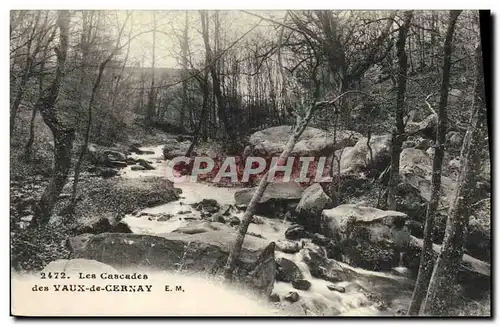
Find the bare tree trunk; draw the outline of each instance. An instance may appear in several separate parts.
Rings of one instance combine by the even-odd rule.
[[[47,223],[52,212],[54,206],[67,178],[71,163],[71,154],[75,133],[74,129],[65,127],[59,119],[56,113],[55,105],[63,79],[68,47],[69,29],[71,18],[69,11],[59,11],[57,22],[59,29],[59,46],[56,51],[57,57],[57,64],[55,76],[44,97],[40,98],[36,105],[37,108],[41,114],[45,123],[50,129],[54,138],[54,157],[53,174],[50,182],[44,191],[41,198],[34,208],[34,217],[30,227],[42,226]]]
[[[399,163],[405,129],[404,123],[405,103],[406,85],[408,66],[407,57],[405,49],[405,44],[411,21],[413,15],[413,11],[406,11],[405,13],[403,25],[400,27],[397,44],[397,50],[399,66],[398,73],[398,90],[396,108],[396,127],[392,134],[391,155],[391,171],[388,188],[387,207],[390,210],[396,210],[395,190],[399,182]]]
[[[470,122],[462,146],[460,158],[461,163],[458,184],[454,195],[454,199],[449,208],[444,240],[429,285],[426,298],[423,304],[422,310],[424,315],[442,315],[445,311],[451,295],[450,290],[456,281],[464,250],[463,246],[467,233],[467,228],[472,205],[474,200],[477,181],[477,176],[480,172],[481,162],[481,151],[485,146],[488,132],[486,113],[481,46],[477,46],[476,51],[476,81],[474,101],[471,112]]]
[[[189,44],[188,35],[188,11],[185,11],[185,21],[182,39],[181,40],[181,53],[182,59],[181,57],[182,65],[182,107],[180,111],[179,120],[179,126],[182,132],[184,128],[185,112],[189,110],[188,99],[188,83],[187,79],[188,73],[188,48]]]
[[[153,36],[152,55],[152,59],[151,74],[152,72],[151,81],[151,87],[148,102],[146,114],[146,126],[152,126],[154,122],[155,108],[155,61],[156,39],[156,31],[157,27],[155,15],[153,11]]]
[[[24,95],[26,86],[29,79],[32,68],[34,57],[37,53],[31,53],[31,48],[37,28],[38,23],[40,16],[41,11],[39,11],[34,21],[32,30],[31,35],[28,36],[28,40],[26,46],[26,59],[25,66],[17,92],[16,97],[11,106],[10,111],[10,132],[11,138],[15,128],[15,124],[19,107],[23,96]]]
[[[427,208],[426,221],[424,231],[424,242],[422,250],[418,275],[413,294],[408,313],[410,315],[415,315],[419,314],[420,308],[426,292],[433,268],[432,247],[432,235],[434,227],[434,219],[437,209],[440,197],[442,164],[444,153],[444,148],[447,124],[447,105],[451,60],[453,36],[456,22],[461,11],[451,11],[450,13],[444,46],[444,57],[442,81],[440,93],[440,97],[438,117],[438,126],[433,164],[432,181],[432,189],[431,198]]]
[[[210,66],[209,64],[210,73],[212,78],[213,92],[215,97],[217,101],[217,112],[219,117],[224,125],[227,134],[230,141],[235,141],[235,137],[234,131],[227,115],[227,109],[226,100],[222,93],[220,80],[213,54],[210,45],[208,31],[209,30],[207,13],[204,11],[200,11],[200,15],[202,26],[202,30],[205,48],[205,49],[209,56]]]

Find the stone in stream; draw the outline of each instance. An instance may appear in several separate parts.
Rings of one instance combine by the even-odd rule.
[[[161,236],[115,233],[107,233],[93,236],[82,239],[77,247],[72,246],[74,258],[92,259],[111,266],[117,269],[135,269],[146,268],[153,271],[178,271],[180,265],[188,273],[222,274],[229,255],[230,250],[236,238],[236,232],[227,229],[222,231],[212,231],[196,234],[168,233]],[[269,241],[253,237],[245,237],[240,257],[237,263],[238,268],[235,272],[235,281],[252,291],[260,293],[267,297],[271,294],[274,284],[276,268],[274,253],[274,243]],[[70,242],[77,243],[74,237]]]
[[[399,258],[399,248],[394,242],[391,232],[391,227],[395,224],[403,224],[409,218],[405,213],[389,210],[385,211],[376,208],[349,204],[345,204],[322,212],[322,233],[338,242],[342,250],[343,257],[345,258],[344,262],[354,266],[372,270],[390,270],[398,264]]]
[[[281,213],[285,213],[286,211],[295,210],[296,205],[301,199],[303,191],[302,187],[298,183],[292,182],[282,182],[280,183],[269,183],[269,184],[263,194],[256,206],[256,214],[259,214],[271,217],[275,217]],[[248,205],[255,192],[256,187],[237,191],[234,195],[235,203],[236,207],[243,208]]]
[[[143,159],[139,159],[138,162],[139,165],[143,167],[147,170],[155,170],[155,167],[149,162]]]
[[[340,260],[342,256],[342,253],[341,248],[338,243],[332,239],[317,233],[315,233],[312,237],[312,243],[322,247],[325,249],[328,258],[337,259],[335,260]]]
[[[310,289],[311,285],[311,284],[308,280],[302,279],[298,279],[300,280],[293,280],[292,282],[292,286],[296,289],[306,291]]]
[[[331,284],[326,286],[328,287],[327,288],[331,291],[335,291],[341,293],[345,293],[346,290],[345,287],[340,286]]]
[[[318,252],[309,248],[305,248],[304,251],[303,260],[309,268],[310,272],[313,277],[320,278],[332,282],[339,282],[345,280],[349,276],[338,263],[333,260],[325,258],[325,256]]]
[[[191,211],[190,210],[187,210],[183,211],[178,211],[177,213],[178,215],[182,215],[191,213]]]
[[[299,279],[303,279],[303,275],[297,265],[292,261],[288,259],[280,257],[276,259],[276,265],[277,269],[276,274],[276,280],[289,283]]]
[[[216,212],[218,213],[213,214],[210,219],[213,222],[225,223],[226,221],[224,217],[221,212]]]
[[[299,242],[298,241],[278,240],[276,243],[276,248],[277,250],[285,253],[294,254],[298,252],[302,249],[303,245]]]
[[[216,200],[212,199],[203,199],[201,202],[190,205],[193,207],[198,211],[205,212],[212,214],[218,212],[220,208],[220,206]]]
[[[298,240],[302,238],[305,238],[310,237],[310,233],[306,231],[305,230],[303,226],[297,225],[292,225],[292,226],[288,228],[285,232],[285,238],[288,240]]]
[[[239,225],[241,223],[240,219],[236,216],[232,216],[229,221],[229,225],[234,226]]]
[[[161,214],[157,219],[157,221],[162,222],[167,221],[174,216],[171,214]]]
[[[133,165],[131,168],[132,171],[141,171],[146,170],[146,168],[140,165]]]
[[[276,293],[272,293],[269,297],[269,301],[272,302],[280,302],[280,298],[278,294]]]
[[[297,292],[293,291],[289,292],[285,297],[284,300],[288,301],[292,303],[297,302],[300,298],[299,294]]]

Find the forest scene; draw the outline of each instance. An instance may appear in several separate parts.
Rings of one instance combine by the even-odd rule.
[[[387,10],[383,11],[337,10],[226,11],[220,10],[10,10],[10,269],[17,274],[57,271],[63,266],[116,271],[132,267],[183,275],[204,275],[214,284],[228,284],[258,297],[261,308],[280,316],[491,316],[491,174],[488,120],[481,29],[483,13],[471,10]]]

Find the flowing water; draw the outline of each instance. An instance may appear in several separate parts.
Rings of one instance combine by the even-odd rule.
[[[358,280],[339,282],[334,285],[345,289],[344,293],[329,290],[327,286],[333,283],[312,276],[307,265],[303,261],[304,249],[295,254],[289,254],[278,251],[275,252],[276,256],[286,258],[294,262],[311,285],[310,289],[306,291],[293,288],[291,283],[281,282],[276,281],[273,292],[278,294],[282,298],[292,291],[297,292],[300,296],[300,300],[292,304],[286,301],[274,304],[280,310],[282,315],[350,315],[375,316],[392,315],[399,309],[403,309],[409,304],[408,279],[400,275],[404,268],[400,258],[400,266],[396,268],[396,274],[385,272],[375,272],[352,267],[346,264],[338,263],[344,268],[350,269],[360,276]],[[203,199],[215,199],[220,205],[229,204],[234,204],[234,194],[241,188],[225,188],[190,181],[174,184],[182,190],[181,199],[172,202],[143,210],[143,216],[127,215],[124,219],[134,233],[156,235],[168,233],[180,227],[188,225],[193,219],[197,220],[201,219],[200,213],[189,205],[199,202]],[[141,149],[154,152],[154,154],[140,155],[132,155],[136,158],[141,158],[154,163],[156,170],[132,171],[130,166],[122,170],[121,178],[140,178],[154,176],[165,178],[171,177],[171,171],[162,154],[162,146]],[[262,235],[266,240],[273,241],[284,240],[284,232],[292,223],[260,216],[262,224],[250,224],[248,232]],[[366,293],[379,293],[390,305],[390,309],[374,303]],[[158,221],[154,219],[149,219],[147,214],[171,214],[174,216],[166,221]],[[233,215],[240,217],[245,213],[237,210]],[[312,245],[309,240],[303,239],[308,245]],[[178,215],[182,211],[190,213]]]

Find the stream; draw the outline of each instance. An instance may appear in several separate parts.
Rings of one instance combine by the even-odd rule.
[[[298,267],[306,280],[312,284],[308,291],[294,289],[291,283],[275,281],[273,293],[278,294],[282,298],[292,291],[297,292],[301,299],[294,303],[283,300],[273,305],[279,309],[282,315],[302,315],[349,316],[353,315],[362,316],[385,316],[399,314],[406,309],[409,304],[411,296],[409,289],[410,280],[396,273],[384,272],[376,272],[353,267],[343,263],[338,263],[344,268],[349,269],[359,275],[359,280],[337,282],[335,285],[345,289],[345,292],[332,291],[327,287],[331,282],[311,276],[309,269],[303,259],[304,249],[294,254],[285,253],[275,250],[276,258],[282,257],[293,261]],[[138,214],[125,216],[123,220],[128,224],[133,233],[153,235],[165,234],[187,225],[191,220],[202,219],[199,212],[189,205],[205,199],[215,199],[221,206],[227,204],[234,204],[234,194],[242,188],[225,188],[213,186],[207,184],[187,181],[180,183],[175,183],[175,187],[181,189],[182,193],[178,200],[162,205],[145,209]],[[156,170],[131,171],[131,165],[121,170],[121,178],[140,178],[153,176],[165,178],[172,173],[163,157],[162,146],[141,148],[141,150],[154,152],[154,154],[130,155],[137,159],[141,158],[152,163]],[[285,240],[284,234],[287,228],[291,226],[290,222],[259,216],[262,220],[262,224],[250,224],[248,231],[262,236],[270,242],[274,241]],[[160,221],[148,219],[148,214],[171,214],[175,216],[165,221]],[[371,293],[384,298],[385,305],[378,302],[366,293]],[[245,211],[237,211],[232,213],[240,218]],[[304,239],[304,243],[311,244],[309,239]],[[190,211],[184,214],[177,214],[182,211]]]

